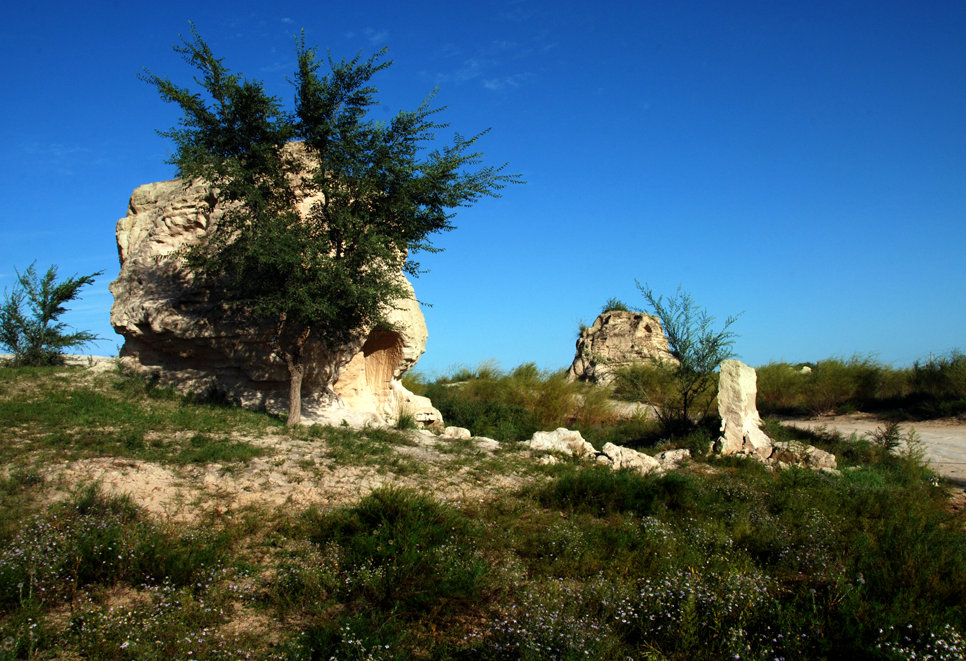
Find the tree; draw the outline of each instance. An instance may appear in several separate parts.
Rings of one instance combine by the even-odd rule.
[[[661,368],[673,377],[674,398],[662,413],[665,425],[685,429],[692,428],[692,407],[699,398],[710,390],[714,384],[715,370],[722,361],[734,356],[732,349],[736,335],[728,329],[737,321],[737,316],[729,316],[719,330],[714,328],[715,319],[705,309],[698,306],[692,296],[679,287],[673,297],[667,299],[654,293],[650,287],[637,282],[637,286],[647,303],[651,312],[660,320],[668,341],[669,352],[679,363],[662,363]]]
[[[406,294],[401,273],[419,274],[411,255],[420,250],[435,251],[429,237],[452,228],[453,210],[497,193],[507,184],[521,181],[502,167],[482,166],[482,155],[471,150],[483,133],[467,139],[457,134],[452,143],[425,153],[437,130],[448,126],[432,121],[439,110],[426,101],[414,111],[401,111],[388,122],[376,122],[366,115],[377,102],[371,77],[390,66],[383,49],[366,60],[328,61],[330,71],[322,77],[316,52],[301,38],[296,42],[295,110],[284,112],[280,101],[266,93],[261,82],[247,80],[229,71],[192,27],[192,39],[174,48],[199,72],[200,93],[176,86],[168,79],[146,72],[142,78],[157,88],[165,101],[178,104],[184,112],[179,128],[161,133],[174,141],[177,150],[171,160],[182,178],[205,180],[224,214],[201,242],[185,253],[185,264],[208,287],[218,290],[226,305],[243,312],[255,323],[272,323],[276,353],[285,359],[290,379],[289,426],[300,421],[303,348],[310,335],[334,349],[351,345],[365,330],[383,322],[390,302]],[[306,200],[313,200],[308,210],[299,211]]]
[[[60,283],[56,282],[57,266],[51,266],[42,278],[38,278],[35,267],[32,263],[23,273],[17,272],[17,283],[12,292],[5,292],[3,304],[0,308],[0,344],[13,353],[15,364],[33,366],[63,364],[63,349],[81,346],[98,338],[88,331],[69,332],[66,324],[57,321],[66,311],[65,304],[76,299],[81,288],[92,283],[95,277],[102,275],[102,271],[88,275],[71,277]]]

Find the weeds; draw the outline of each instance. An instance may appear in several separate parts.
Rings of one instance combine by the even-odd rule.
[[[615,417],[609,405],[609,390],[569,381],[564,372],[544,373],[532,363],[522,364],[506,374],[490,363],[484,363],[474,371],[461,370],[428,386],[425,391],[448,423],[471,429],[474,434],[499,440],[521,441],[531,437],[534,432],[563,426],[587,431],[600,428],[613,422]]]
[[[911,368],[897,369],[885,366],[868,357],[856,356],[846,360],[834,358],[806,364],[773,363],[758,368],[758,406],[762,414],[791,415],[815,415],[858,411],[886,411],[900,418],[936,418],[966,413],[966,355],[954,351],[948,357],[934,357],[924,362],[916,362]]]

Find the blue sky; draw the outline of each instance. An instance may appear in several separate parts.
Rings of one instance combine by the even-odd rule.
[[[530,0],[459,2],[92,2],[15,3],[0,20],[0,132],[3,205],[0,214],[0,290],[12,286],[15,267],[59,265],[61,275],[106,271],[64,319],[105,338],[91,350],[113,356],[123,340],[109,327],[110,283],[119,272],[113,229],[136,185],[172,178],[171,145],[155,132],[175,125],[179,114],[136,76],[145,68],[186,84],[193,73],[171,49],[192,22],[228,67],[264,81],[268,90],[291,103],[295,35],[304,28],[307,40],[340,59],[387,46],[394,65],[375,80],[384,103],[375,116],[417,106],[434,88],[451,130],[469,134],[492,128],[479,145],[490,163],[506,162],[528,182],[456,215],[456,231],[437,237],[443,252],[421,259],[430,270],[415,282],[431,336],[419,369],[431,375],[492,358],[508,368],[530,360],[549,370],[570,365],[579,322],[591,323],[609,297],[643,306],[635,279],[669,295],[680,285],[720,320],[738,311],[736,352],[750,364],[866,354],[896,366],[966,346],[966,2],[538,2]]]

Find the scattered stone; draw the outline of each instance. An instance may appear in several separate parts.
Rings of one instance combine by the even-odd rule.
[[[754,369],[737,360],[724,360],[720,366],[718,400],[718,408],[721,419],[721,435],[715,444],[714,450],[723,455],[744,454],[756,454],[764,460],[772,454],[773,448],[772,440],[760,429],[761,420],[756,407],[757,383],[757,376]]]
[[[475,445],[480,449],[487,452],[495,452],[500,448],[501,444],[496,440],[486,437],[473,437],[472,439]]]
[[[532,438],[524,443],[530,450],[560,452],[569,456],[584,457],[594,457],[597,453],[593,446],[583,438],[579,431],[574,431],[563,428],[559,428],[554,431],[541,431],[535,432]]]
[[[469,429],[453,426],[447,426],[440,435],[442,438],[452,440],[465,440],[470,439],[472,435]]]
[[[828,452],[804,443],[792,441],[793,442],[774,442],[774,452],[770,459],[774,462],[779,462],[790,465],[800,465],[815,469],[837,469],[837,461],[835,456]]]
[[[670,354],[668,343],[658,318],[652,315],[627,311],[607,311],[598,316],[593,325],[583,330],[577,340],[575,357],[567,376],[573,380],[587,380],[603,385],[611,384],[615,372],[621,368],[647,361],[661,361],[672,364],[679,362]]]
[[[651,456],[625,447],[616,445],[612,443],[606,443],[602,449],[602,455],[607,457],[610,461],[610,465],[614,470],[627,469],[635,470],[644,475],[657,471],[661,471],[661,465],[658,460]]]
[[[691,455],[690,450],[686,449],[665,450],[654,457],[658,462],[662,471],[675,470],[685,463],[691,461]]]

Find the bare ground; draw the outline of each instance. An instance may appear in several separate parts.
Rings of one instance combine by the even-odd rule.
[[[914,430],[922,442],[926,457],[933,469],[960,489],[966,489],[966,421],[955,418],[901,423],[900,427],[904,435]],[[884,427],[889,422],[868,414],[854,414],[852,415],[829,416],[807,419],[786,420],[785,423],[808,429],[826,428],[833,431],[861,436],[868,434]]]
[[[203,513],[228,515],[250,506],[274,508],[317,506],[327,509],[356,502],[383,485],[415,487],[432,491],[437,498],[457,502],[482,501],[503,491],[515,489],[532,477],[516,472],[513,459],[501,460],[490,450],[468,444],[457,452],[452,451],[451,442],[412,432],[413,444],[393,448],[401,461],[374,461],[371,466],[337,463],[327,456],[329,449],[325,441],[294,439],[284,435],[254,436],[233,435],[234,440],[245,441],[269,450],[265,455],[243,463],[176,466],[126,458],[100,457],[51,464],[43,471],[46,482],[53,487],[52,499],[58,499],[79,484],[96,482],[106,491],[128,496],[134,503],[163,518],[176,521],[194,521]],[[499,462],[504,470],[485,470],[487,462]]]

